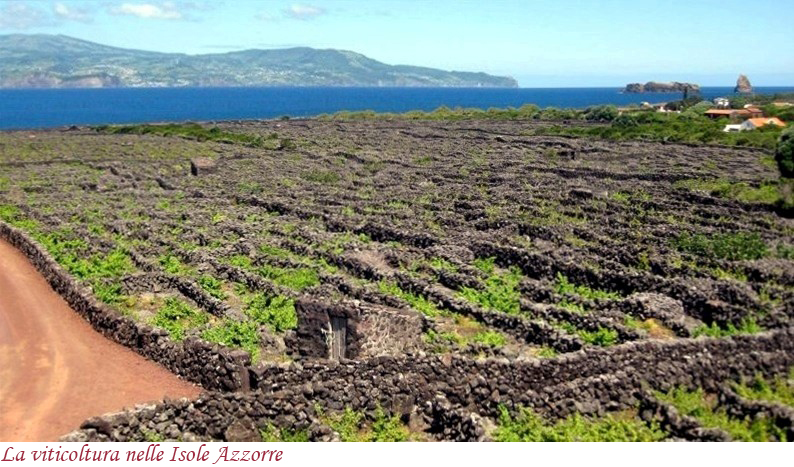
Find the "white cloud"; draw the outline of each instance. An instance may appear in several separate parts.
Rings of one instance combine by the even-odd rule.
[[[306,4],[294,4],[289,7],[284,9],[278,14],[275,15],[265,11],[258,14],[255,17],[260,20],[264,21],[277,22],[284,19],[309,20],[325,14],[328,12],[323,8]]]
[[[38,8],[19,2],[8,2],[0,8],[0,30],[4,29],[11,30],[23,30],[51,26],[55,24],[52,18],[44,11]]]
[[[304,20],[313,18],[325,14],[326,10],[320,7],[303,4],[294,4],[284,10],[284,15],[296,19]]]
[[[93,20],[88,10],[81,8],[69,7],[62,3],[58,2],[53,7],[53,12],[56,17],[60,19],[87,23]]]
[[[184,18],[183,14],[179,11],[174,3],[170,2],[165,2],[161,4],[143,3],[124,3],[118,6],[111,8],[110,13],[118,15],[122,15],[135,16],[140,18],[149,19],[179,20]]]

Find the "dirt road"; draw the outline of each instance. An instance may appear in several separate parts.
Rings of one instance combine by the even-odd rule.
[[[81,422],[92,416],[163,398],[193,397],[199,394],[200,388],[179,379],[162,367],[107,339],[95,331],[54,292],[46,281],[21,253],[0,239],[0,441],[50,441],[78,427]]]

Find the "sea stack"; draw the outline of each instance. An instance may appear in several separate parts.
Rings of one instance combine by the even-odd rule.
[[[740,74],[737,80],[736,87],[735,85],[734,92],[737,93],[752,93],[753,89],[749,80],[746,75]]]

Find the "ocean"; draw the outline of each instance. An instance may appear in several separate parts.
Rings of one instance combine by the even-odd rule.
[[[519,107],[524,104],[578,108],[603,104],[623,105],[674,100],[683,97],[678,93],[622,94],[619,88],[528,88],[506,89],[480,88],[351,88],[270,87],[266,88],[137,88],[101,89],[0,90],[0,129],[26,129],[86,125],[172,121],[202,121],[273,118],[282,116],[305,117],[345,110],[373,110],[381,112],[403,112],[416,109],[430,111],[440,106],[457,107]],[[705,99],[734,94],[730,87],[704,87],[701,94]],[[794,87],[757,87],[756,93],[794,92]]]

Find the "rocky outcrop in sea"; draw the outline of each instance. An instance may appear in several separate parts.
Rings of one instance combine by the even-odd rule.
[[[753,89],[751,84],[747,76],[743,74],[740,74],[737,80],[736,87],[735,85],[734,92],[737,93],[752,93]]]
[[[624,88],[624,92],[629,93],[639,93],[662,92],[700,92],[700,86],[696,84],[676,82],[664,83],[651,81],[644,84],[640,83],[630,83]]]

